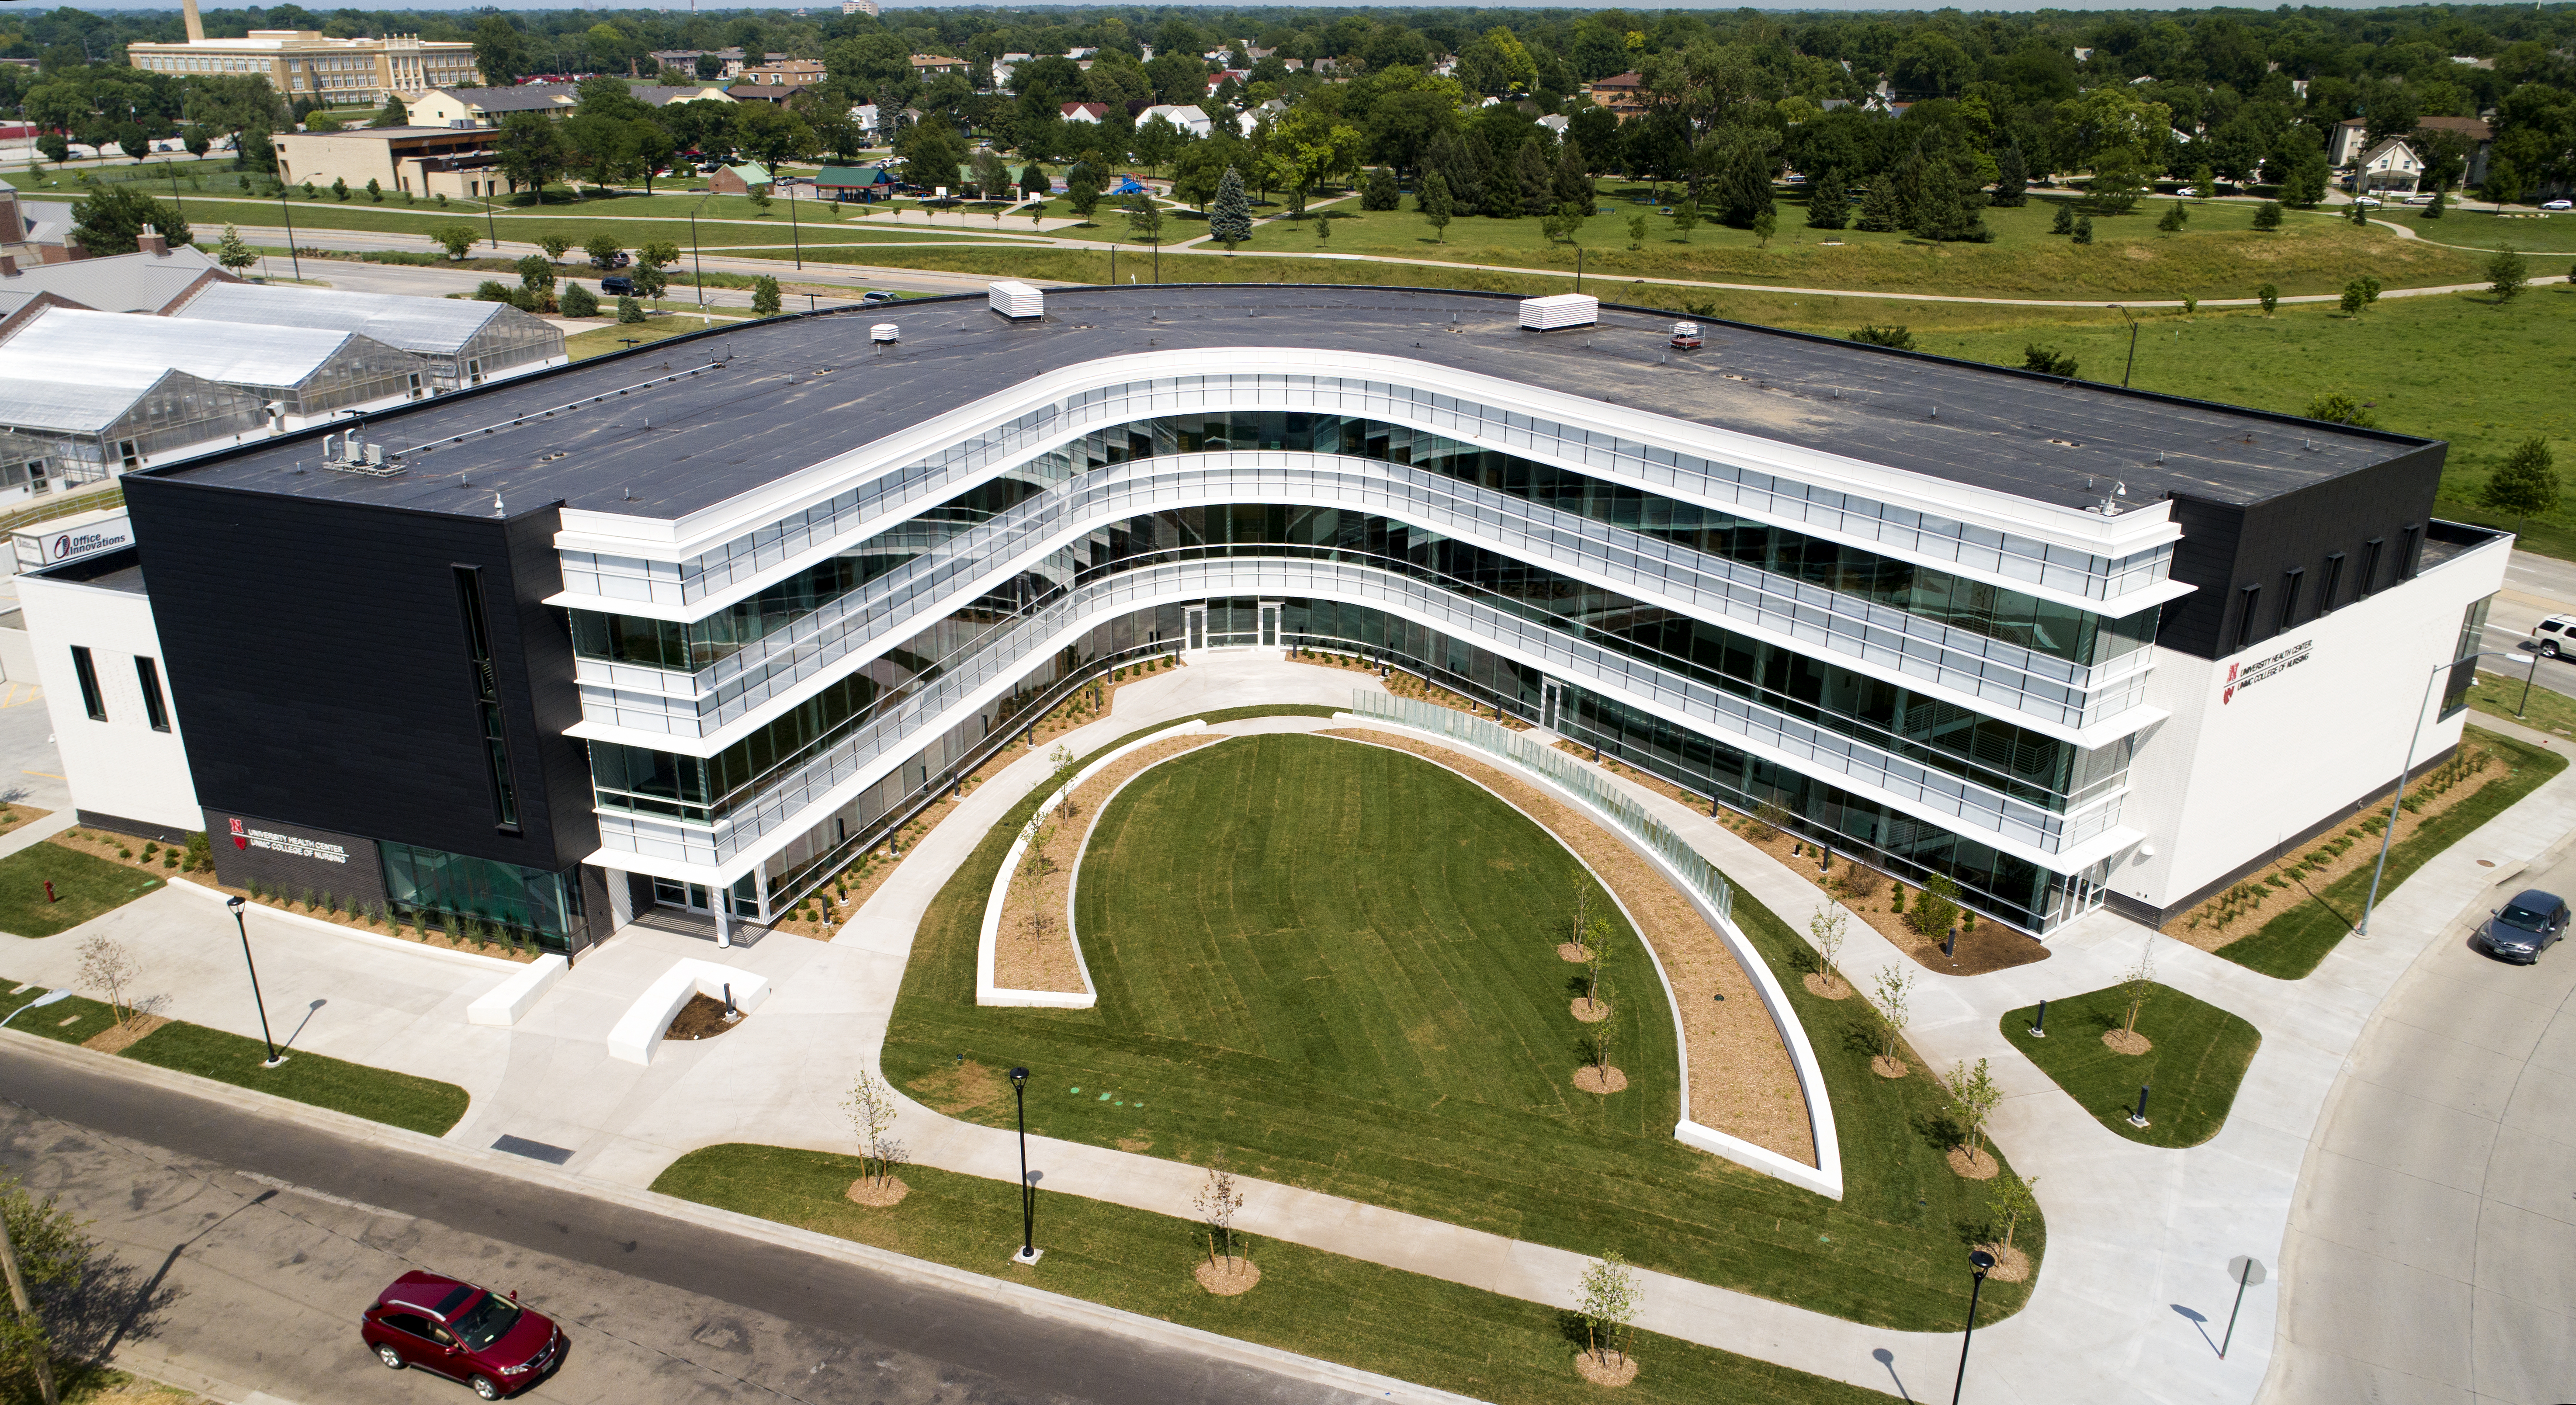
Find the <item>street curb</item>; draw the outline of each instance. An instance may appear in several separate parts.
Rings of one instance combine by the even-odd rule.
[[[1370,1397],[1431,1405],[1484,1405],[1477,1399],[997,1278],[934,1263],[779,1223],[556,1169],[496,1151],[467,1147],[407,1130],[11,1030],[0,1030],[0,1047],[16,1047],[57,1063],[226,1104],[244,1112],[314,1126],[363,1143],[502,1175],[886,1274],[911,1285],[974,1294],[1042,1319],[1128,1338],[1139,1343],[1254,1366],[1282,1376]]]

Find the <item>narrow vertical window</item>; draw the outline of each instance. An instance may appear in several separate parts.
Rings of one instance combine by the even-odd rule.
[[[91,720],[105,722],[108,718],[90,649],[82,646],[72,646],[71,650],[76,674],[86,713]]]
[[[478,722],[483,740],[498,827],[514,832],[518,827],[515,793],[504,722],[478,567],[457,566],[454,571],[473,676]]]
[[[2384,538],[2374,538],[2366,541],[2359,581],[2356,587],[2356,598],[2366,597],[2375,591],[2378,583],[2377,578]]]
[[[2333,553],[2326,558],[2324,575],[2321,582],[2317,608],[2320,615],[2329,613],[2336,608],[2340,579],[2346,559],[2344,553]]]
[[[147,721],[152,731],[167,732],[171,730],[169,715],[161,685],[156,661],[146,656],[136,656],[134,660],[138,681],[146,712]]]
[[[2411,579],[2418,569],[2420,547],[2423,537],[2423,529],[2420,523],[2405,527],[2402,532],[2401,549],[2395,572],[2396,578],[2401,581]]]
[[[2283,578],[2283,588],[2278,628],[2284,630],[2291,628],[2298,622],[2298,609],[2304,577],[2304,568],[2294,568],[2285,572]]]
[[[2260,593],[2260,585],[2248,585],[2241,590],[2242,603],[2238,625],[2236,647],[2240,649],[2246,647],[2253,641]]]

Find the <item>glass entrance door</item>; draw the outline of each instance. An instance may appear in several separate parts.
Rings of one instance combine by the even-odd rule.
[[[1562,686],[1556,679],[1543,680],[1540,714],[1540,727],[1551,732],[1560,732],[1559,719]]]
[[[1279,647],[1280,604],[1272,602],[1264,602],[1259,605],[1259,645],[1265,648]]]
[[[1205,606],[1193,606],[1185,610],[1185,648],[1194,651],[1206,648],[1207,612]]]
[[[654,881],[654,894],[657,904],[703,913],[712,914],[713,906],[710,890],[706,885],[679,882],[657,877]]]

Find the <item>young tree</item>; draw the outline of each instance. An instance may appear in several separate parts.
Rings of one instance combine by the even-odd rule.
[[[2275,231],[2280,228],[2283,220],[2282,205],[2277,201],[2266,201],[2257,207],[2252,220],[2252,227],[2259,231]]]
[[[193,233],[170,206],[126,183],[99,183],[92,186],[89,193],[73,208],[74,229],[82,245],[94,256],[136,252],[143,227],[149,225],[174,247],[193,242]]]
[[[2025,345],[2025,369],[2068,379],[2074,378],[2077,372],[2077,362],[2072,355],[2032,342]]]
[[[1757,235],[1758,247],[1767,248],[1768,241],[1774,236],[1777,226],[1776,209],[1768,204],[1756,211],[1749,228]]]
[[[2155,991],[2155,974],[2151,950],[2143,951],[2137,963],[2124,974],[2121,985],[2125,1009],[2122,1032],[2133,1036],[2136,1021],[2143,1007]]]
[[[1914,981],[1913,969],[1891,965],[1880,969],[1874,979],[1871,1003],[1881,1035],[1881,1056],[1893,1063],[1898,1061],[1903,1032],[1910,1019],[1910,995]]]
[[[631,278],[637,293],[647,299],[659,299],[667,289],[669,280],[666,270],[677,262],[680,255],[675,241],[647,241],[636,249],[634,268]]]
[[[2026,161],[2018,144],[2008,146],[1996,158],[1997,177],[1991,203],[1998,207],[2017,208],[2025,204],[2027,198],[2028,172]]]
[[[1228,1167],[1226,1153],[1220,1148],[1210,1160],[1205,1181],[1194,1199],[1194,1207],[1208,1228],[1209,1262],[1214,1266],[1221,1251],[1227,1262],[1227,1272],[1234,1272],[1234,1258],[1231,1240],[1231,1221],[1245,1204],[1245,1197]]]
[[[1454,217],[1454,205],[1447,182],[1442,174],[1435,171],[1424,176],[1418,189],[1417,202],[1420,212],[1435,231],[1435,239],[1445,242],[1445,229]]]
[[[876,1074],[863,1068],[856,1074],[850,1092],[842,1105],[851,1122],[863,1162],[863,1175],[882,1185],[891,1177],[893,1166],[899,1157],[899,1145],[889,1136],[899,1113],[899,1101],[890,1086]]]
[[[1641,248],[1649,233],[1649,221],[1647,216],[1641,213],[1630,215],[1627,224],[1629,250],[1637,250]]]
[[[131,1021],[136,1013],[132,988],[140,978],[141,968],[132,955],[119,943],[102,934],[86,938],[79,950],[80,962],[78,970],[80,984],[101,993],[121,1026]]]
[[[2527,260],[2519,253],[2506,246],[2499,246],[2486,265],[2486,272],[2491,290],[2499,304],[2510,302],[2524,291],[2529,277]]]
[[[1615,995],[1615,985],[1605,978],[1596,977],[1592,983],[1588,1004],[1584,1050],[1606,1092],[1616,1034],[1620,1026],[1622,1013]]]
[[[1695,200],[1685,199],[1674,207],[1672,219],[1681,241],[1687,243],[1693,230],[1701,219],[1700,208]]]
[[[216,261],[225,269],[237,273],[255,264],[259,257],[246,243],[233,225],[227,224],[215,252]]]
[[[372,203],[382,203],[383,193],[381,185],[378,179],[371,177],[367,182],[365,189]]]
[[[1220,177],[1208,220],[1209,236],[1232,253],[1238,244],[1250,239],[1252,231],[1251,206],[1240,173],[1229,165]]]
[[[17,1276],[8,1293],[0,1295],[0,1380],[12,1381],[33,1377],[38,1398],[58,1398],[52,1360],[56,1349],[44,1326],[45,1308],[78,1295],[96,1246],[82,1231],[85,1223],[59,1207],[53,1195],[38,1201],[11,1177],[0,1176],[0,1222],[16,1261]],[[24,1291],[31,1311],[22,1314],[15,1309],[19,1289]]]
[[[1863,200],[1857,228],[1864,232],[1892,233],[1900,228],[1900,213],[1897,204],[1893,180],[1884,173],[1872,180]]]
[[[1102,179],[1098,167],[1091,161],[1086,159],[1068,171],[1066,197],[1069,205],[1081,219],[1088,221],[1096,209],[1103,189]]]
[[[1915,350],[1915,342],[1907,326],[1868,324],[1847,334],[1846,339],[1853,342],[1905,350]]]
[[[616,303],[616,319],[618,323],[630,325],[644,323],[647,319],[645,312],[640,303],[633,296],[620,296]]]
[[[1956,884],[1945,875],[1935,875],[1923,886],[1916,901],[1906,916],[1908,926],[1927,939],[1938,939],[1947,933],[1957,916]]]
[[[532,241],[551,263],[560,263],[565,253],[574,246],[574,240],[559,230],[548,230]]]
[[[2171,233],[2181,232],[2186,228],[2188,217],[2188,210],[2183,200],[2177,199],[2171,205],[2167,211],[2159,220],[2157,227],[2160,232]]]
[[[1060,742],[1047,754],[1050,770],[1049,778],[1042,784],[1040,794],[1050,796],[1069,789],[1080,768],[1080,758],[1068,744]],[[1066,794],[1052,813],[1060,821],[1071,820],[1077,813],[1071,794]]]
[[[1150,192],[1141,190],[1130,197],[1124,207],[1130,234],[1140,241],[1150,245],[1159,244],[1164,220],[1163,211]]]
[[[539,295],[551,295],[557,281],[557,274],[553,262],[540,254],[532,254],[517,260],[515,270],[520,274],[522,287]]]
[[[2485,485],[2480,498],[2481,506],[2511,517],[2527,527],[2528,519],[2553,513],[2559,505],[2561,487],[2550,448],[2543,437],[2533,436],[2520,443]]]
[[[1568,243],[1582,224],[1583,217],[1578,207],[1570,202],[1556,206],[1543,217],[1541,225],[1543,236],[1550,243]]]
[[[2422,218],[2429,220],[2444,218],[2446,211],[2447,191],[2438,188],[2431,203],[2422,212]]]
[[[781,310],[782,297],[779,282],[774,276],[760,275],[755,279],[751,308],[758,317],[776,316]]]
[[[1361,197],[1361,209],[1369,212],[1394,211],[1400,206],[1400,190],[1397,177],[1392,167],[1380,166],[1372,169],[1362,182]]]
[[[346,202],[350,197],[350,189],[345,179],[335,178],[330,188],[336,200]]]
[[[2004,1095],[1992,1076],[1987,1058],[1980,1058],[1972,1067],[1963,1060],[1954,1063],[1945,1082],[1950,1111],[1969,1138],[1969,1162],[1973,1167],[1984,1153],[1988,1121]]]
[[[1614,1361],[1624,1362],[1630,1326],[1642,1302],[1642,1293],[1631,1268],[1617,1251],[1610,1251],[1588,1266],[1579,1281],[1577,1311],[1586,1324],[1589,1354],[1606,1366]]]
[[[1586,952],[1587,1005],[1595,1009],[1599,1006],[1599,992],[1603,982],[1601,971],[1602,964],[1617,939],[1617,930],[1605,912],[1594,916],[1583,930],[1581,943]]]
[[[1056,872],[1057,865],[1052,853],[1053,842],[1057,834],[1057,828],[1048,822],[1048,815],[1031,815],[1021,830],[1020,838],[1026,843],[1020,870],[1030,883],[1036,884]]]
[[[2006,1169],[1989,1183],[1986,1197],[1988,1210],[2002,1221],[2003,1229],[2001,1248],[2010,1251],[2019,1218],[2036,1215],[2038,1209],[2033,1188],[2038,1177],[2023,1178]]]
[[[2363,285],[2356,279],[2347,283],[2340,296],[2339,305],[2342,312],[2348,316],[2357,316],[2363,309],[2367,301]]]
[[[1820,964],[1820,973],[1829,990],[1838,989],[1843,983],[1838,969],[1839,955],[1847,940],[1847,917],[1845,911],[1837,904],[1819,904],[1812,912],[1808,925],[1808,932]]]
[[[2266,282],[2257,289],[2257,298],[2263,310],[2264,315],[2269,318],[2275,314],[2280,295],[2276,284]]]
[[[2367,226],[2370,217],[2368,207],[2362,205],[2357,198],[2347,206],[2345,217],[2347,221],[2357,227]]]
[[[2321,392],[2312,397],[2304,412],[2306,418],[2323,422],[2345,424],[2361,427],[2371,427],[2374,419],[2350,395],[2340,392]]]
[[[2196,199],[2203,202],[2215,197],[2218,178],[2214,169],[2207,161],[2194,168],[2192,182]]]
[[[595,269],[605,270],[614,268],[619,257],[625,251],[620,237],[613,231],[603,230],[589,235],[581,246]]]
[[[2094,241],[2094,232],[2092,219],[2088,215],[2076,219],[2072,233],[2071,242],[2078,245],[2091,245]]]
[[[2074,215],[2072,205],[2066,201],[2055,202],[2050,233],[2058,235],[2071,235],[2074,227]]]
[[[1602,904],[1602,896],[1589,871],[1578,867],[1573,874],[1574,891],[1570,905],[1571,921],[1569,932],[1563,944],[1582,951],[1590,925]]]

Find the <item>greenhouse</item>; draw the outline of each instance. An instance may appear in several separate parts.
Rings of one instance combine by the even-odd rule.
[[[133,365],[82,366],[75,374],[12,345],[0,351],[0,503],[36,496],[62,485],[95,482],[150,463],[164,462],[264,433],[268,423],[261,394],[167,368]]]
[[[432,390],[441,394],[565,360],[565,334],[556,326],[505,303],[234,283],[211,283],[170,314],[173,318],[355,333],[427,362]]]
[[[50,367],[57,378],[84,379],[140,368],[181,370],[199,378],[248,391],[274,406],[288,429],[344,409],[373,407],[427,393],[431,371],[419,358],[364,335],[344,331],[230,322],[213,322],[56,308],[43,314],[7,341],[7,352],[20,363]]]

